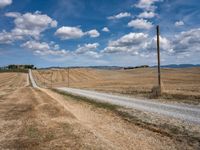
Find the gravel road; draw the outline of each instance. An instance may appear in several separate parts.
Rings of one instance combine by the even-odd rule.
[[[38,87],[34,79],[32,74],[32,70],[30,68],[29,70],[29,75],[31,83],[34,88],[38,88]]]
[[[128,108],[133,108],[139,110],[156,113],[161,115],[165,115],[171,117],[172,117],[183,120],[189,123],[193,123],[200,124],[200,108],[197,107],[192,105],[174,104],[168,104],[155,101],[146,99],[139,99],[122,96],[119,96],[100,92],[85,90],[72,88],[60,87],[61,88],[57,88],[57,90],[64,92],[89,98],[100,102],[104,102],[121,106]]]
[[[130,97],[114,95],[101,92],[92,91],[88,90],[78,89],[72,88],[60,87],[55,89],[57,89],[57,90],[68,93],[93,99],[93,100],[112,104],[117,105],[128,108],[131,108],[143,111],[151,112],[175,118],[180,119],[189,123],[191,123],[200,124],[200,108],[196,106],[192,105],[174,104],[170,104],[162,103],[160,102],[147,99],[131,98]],[[34,88],[39,88],[36,83],[32,75],[32,72],[33,71],[29,70],[29,75],[31,83]]]

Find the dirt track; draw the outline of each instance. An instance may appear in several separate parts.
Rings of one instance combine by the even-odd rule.
[[[2,94],[0,102],[0,149],[76,149],[174,149],[181,146],[169,138],[126,122],[115,114],[108,110],[97,108],[96,107],[83,102],[75,101],[69,98],[67,99],[60,95],[46,89],[42,91],[30,87],[26,87],[27,82],[25,74],[13,74],[4,75],[0,74],[1,79],[0,90]],[[12,77],[16,78],[15,80],[11,80]],[[13,86],[4,86],[8,84]]]

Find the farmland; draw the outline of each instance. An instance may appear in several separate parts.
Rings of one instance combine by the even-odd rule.
[[[36,89],[30,86],[26,73],[0,73],[0,113],[0,149],[69,149],[132,149],[133,147],[136,149],[174,149],[184,147],[183,143],[181,144],[168,137],[133,124],[126,121],[110,110],[98,107],[82,101],[78,101],[71,97],[62,95],[54,92],[48,89]]]
[[[106,70],[77,68],[75,69],[69,69],[69,86],[77,88],[89,89],[114,93],[127,94],[136,96],[140,96],[151,97],[151,90],[157,83],[157,76],[155,68],[145,68],[129,70]],[[164,99],[180,99],[189,103],[192,102],[199,103],[200,95],[200,68],[189,68],[185,69],[162,69],[162,84]],[[34,76],[37,83],[41,86],[51,87],[68,86],[68,69],[53,69],[51,70],[40,70],[34,71]]]

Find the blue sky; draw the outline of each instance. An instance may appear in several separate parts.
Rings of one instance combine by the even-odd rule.
[[[11,64],[33,64],[39,67],[56,66],[77,66],[100,65],[118,65],[122,66],[149,65],[156,65],[156,51],[155,28],[159,23],[160,27],[161,60],[161,64],[184,63],[200,64],[200,6],[197,0],[108,0],[43,0],[0,0],[0,66]]]

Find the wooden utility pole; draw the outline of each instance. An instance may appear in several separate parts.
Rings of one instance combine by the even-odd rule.
[[[69,66],[68,68],[68,88],[69,86]]]
[[[157,32],[157,52],[158,66],[158,87],[160,91],[160,95],[161,93],[161,77],[160,64],[160,47],[159,43],[160,45],[159,41],[159,37],[160,33],[159,29],[159,25],[158,24],[156,28]]]
[[[52,69],[51,80],[51,89],[52,87],[52,82],[53,78],[52,80],[53,76],[53,71]]]

